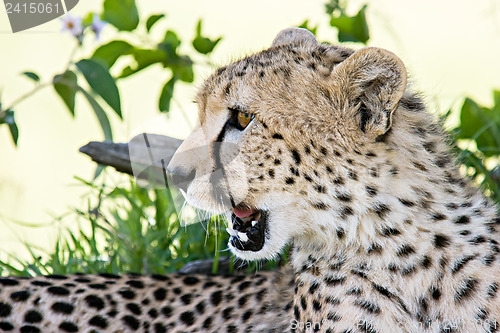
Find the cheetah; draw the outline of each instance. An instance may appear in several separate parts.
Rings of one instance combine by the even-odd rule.
[[[320,44],[307,29],[291,28],[278,33],[270,48],[220,68],[204,82],[197,96],[200,123],[179,148],[167,167],[170,177],[192,206],[217,214],[228,214],[229,249],[242,260],[275,259],[287,244],[291,244],[291,266],[277,271],[235,276],[175,275],[153,275],[45,276],[27,279],[10,277],[0,279],[0,331],[43,332],[118,332],[139,331],[162,332],[339,332],[347,333],[425,332],[495,332],[500,330],[499,210],[459,173],[448,147],[444,133],[425,109],[424,102],[408,87],[405,66],[397,56],[386,50],[370,47],[355,51],[344,47]]]
[[[443,131],[426,110],[421,98],[409,89],[405,65],[396,55],[383,49],[368,47],[354,51],[345,47],[320,44],[309,30],[290,28],[279,33],[270,48],[221,68],[205,81],[197,96],[200,124],[181,146],[168,167],[191,205],[216,213],[228,212],[229,249],[238,257],[247,260],[271,259],[277,256],[287,243],[293,244],[292,265],[295,275],[292,317],[289,328],[296,331],[333,332],[500,332],[500,304],[499,209],[461,176],[451,154]]]

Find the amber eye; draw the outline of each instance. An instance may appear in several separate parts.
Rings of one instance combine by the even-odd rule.
[[[241,129],[245,129],[254,117],[254,115],[249,113],[242,112],[238,112],[237,119],[238,124]]]

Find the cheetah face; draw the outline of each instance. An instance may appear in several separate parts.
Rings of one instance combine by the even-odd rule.
[[[200,123],[179,148],[168,166],[173,182],[180,187],[187,201],[195,207],[215,213],[226,213],[228,218],[229,248],[240,258],[251,260],[275,257],[290,240],[306,240],[319,231],[317,221],[332,220],[332,209],[339,205],[329,188],[334,175],[345,171],[333,152],[337,149],[354,145],[361,140],[373,141],[388,130],[391,124],[391,114],[403,92],[406,83],[404,67],[399,59],[390,52],[373,48],[366,48],[357,52],[337,46],[320,45],[308,30],[295,28],[282,31],[276,38],[271,48],[222,68],[205,81],[197,97]],[[342,216],[333,214],[333,218],[342,219]],[[322,226],[322,231],[329,226]]]

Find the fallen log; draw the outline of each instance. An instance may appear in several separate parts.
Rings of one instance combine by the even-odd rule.
[[[93,161],[102,165],[114,167],[117,171],[154,183],[165,183],[165,169],[173,155],[182,142],[181,140],[166,136],[155,134],[143,133],[134,137],[130,142],[126,143],[101,142],[93,141],[80,148],[79,151],[89,156]]]

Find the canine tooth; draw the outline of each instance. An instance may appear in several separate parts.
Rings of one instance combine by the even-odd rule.
[[[244,242],[247,242],[249,240],[248,236],[244,233],[240,232],[237,232],[238,237]]]
[[[257,225],[258,221],[253,221],[251,222],[252,226],[253,227]]]
[[[228,227],[227,229],[226,227],[226,230],[230,235],[235,237],[238,236],[239,233],[237,232],[233,229]]]

